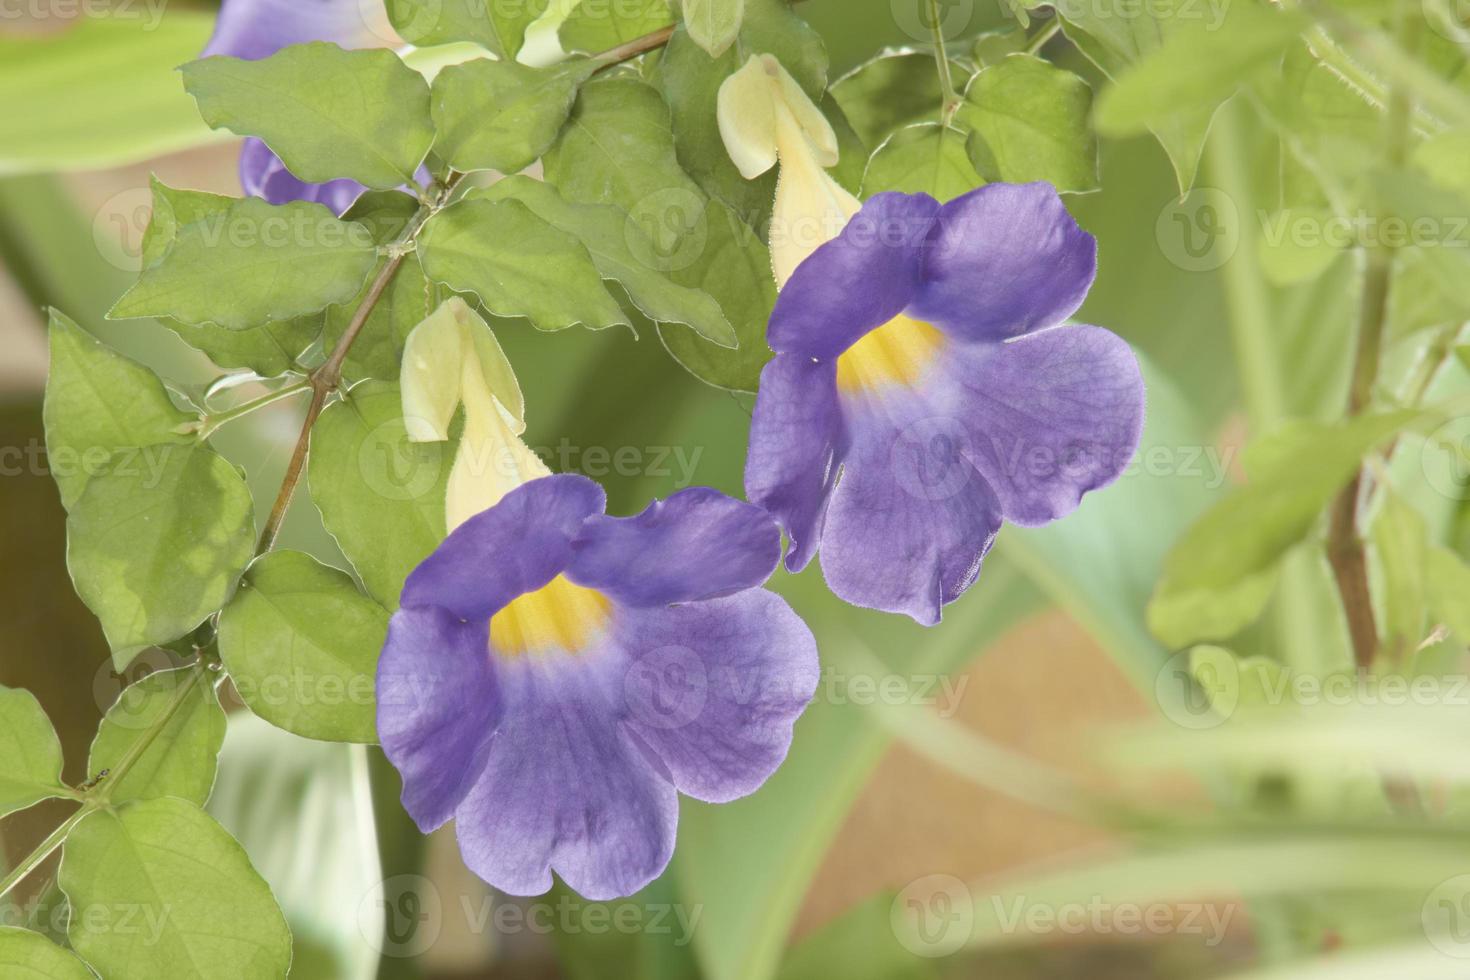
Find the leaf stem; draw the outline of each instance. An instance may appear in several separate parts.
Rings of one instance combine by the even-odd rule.
[[[4,897],[39,867],[66,839],[69,834],[81,821],[99,808],[97,804],[88,801],[75,811],[39,845],[0,880],[0,900]]]
[[[947,53],[946,44],[942,26],[942,13],[939,0],[926,0],[928,7],[931,32],[933,37],[934,51],[941,93],[942,103],[941,122],[947,127],[958,111],[962,102],[955,88],[952,70]]]
[[[1031,38],[1024,50],[1025,54],[1036,56],[1061,30],[1062,24],[1060,16],[1053,16],[1052,20],[1048,23]]]
[[[201,441],[207,439],[222,426],[311,387],[310,380],[301,380],[269,392],[257,398],[230,409],[217,413],[206,415],[201,419],[198,430],[198,437]]]

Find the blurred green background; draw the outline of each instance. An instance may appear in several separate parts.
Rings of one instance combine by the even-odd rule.
[[[685,801],[674,867],[621,913],[561,893],[528,901],[494,896],[461,867],[450,835],[422,840],[397,807],[393,775],[377,751],[302,742],[237,711],[211,809],[240,838],[281,899],[296,934],[299,978],[414,977],[1008,978],[1219,977],[1385,936],[1416,940],[1422,893],[1385,907],[1369,873],[1294,896],[1288,882],[1375,856],[1360,840],[1327,834],[1269,852],[1248,847],[1274,831],[1205,839],[1174,829],[1177,861],[1133,862],[1139,827],[1090,823],[1054,813],[1024,780],[1031,764],[1127,793],[1126,779],[1098,751],[1098,732],[1160,717],[1158,692],[1178,665],[1145,627],[1144,610],[1166,552],[1193,518],[1240,479],[1239,447],[1287,417],[1336,418],[1344,401],[1357,273],[1346,257],[1304,286],[1272,287],[1259,266],[1256,215],[1278,207],[1281,145],[1243,98],[1225,106],[1210,133],[1198,189],[1182,201],[1168,160],[1152,138],[1102,141],[1102,191],[1067,199],[1079,222],[1100,240],[1100,277],[1079,319],[1107,326],[1131,341],[1148,367],[1150,422],[1138,463],[1117,485],[1088,499],[1076,516],[1045,530],[1006,528],[978,583],[933,631],[843,606],[825,594],[816,570],[778,582],[817,631],[827,673],[786,765],[756,797],[719,809]],[[10,95],[0,126],[0,492],[0,683],[32,689],[55,721],[71,764],[79,766],[101,713],[121,689],[96,623],[72,592],[64,564],[64,515],[44,466],[41,403],[46,363],[42,308],[54,304],[118,348],[182,384],[206,384],[217,371],[162,325],[102,317],[133,278],[154,172],[171,185],[238,194],[235,141],[203,128],[173,69],[203,47],[214,12],[175,0],[154,24],[147,15],[56,20],[0,19],[0,83]],[[671,362],[653,331],[543,334],[509,321],[496,327],[526,391],[532,447],[640,451],[633,471],[601,473],[616,512],[627,513],[689,481],[739,494],[750,400],[701,385]],[[1317,555],[1295,555],[1278,605],[1236,644],[1240,653],[1267,652],[1284,642],[1341,651],[1346,642],[1325,566]],[[888,0],[809,0],[800,10],[826,38],[835,77],[891,45],[913,45]],[[249,471],[258,502],[274,495],[300,420],[288,401],[225,431],[218,444]],[[55,825],[57,808],[43,805],[0,824],[3,857],[14,861]],[[1200,806],[1235,795],[1202,777],[1149,773],[1150,795]],[[294,507],[282,542],[332,560],[336,550],[310,506]],[[38,880],[30,909],[7,908],[4,923],[47,927],[58,899]],[[1410,466],[1406,491],[1456,527],[1461,505],[1436,498]],[[1061,41],[1047,53],[1101,85],[1097,71]],[[1004,21],[996,4],[965,4],[975,32]],[[1426,339],[1418,333],[1390,350],[1389,367],[1412,364]],[[1444,393],[1466,389],[1465,370],[1453,364],[1437,382]],[[966,915],[956,895],[967,891],[998,926]],[[1129,903],[1157,916],[1155,925],[1124,923]],[[1323,779],[1333,779],[1342,758],[1325,752]],[[1248,895],[1269,870],[1287,881]],[[1039,928],[1005,923],[1038,908]],[[1202,252],[1191,236],[1215,228]],[[1044,922],[1074,914],[1079,927]]]

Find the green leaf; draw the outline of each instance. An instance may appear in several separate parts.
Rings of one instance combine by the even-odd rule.
[[[114,781],[108,776],[108,799],[116,805],[130,800],[175,797],[201,805],[208,799],[215,779],[218,755],[225,735],[226,718],[215,693],[213,680],[196,667],[154,672],[123,690],[115,703],[109,707],[90,749],[87,772],[94,778],[105,770],[114,770],[142,736],[161,723],[157,735],[124,775]]]
[[[1099,131],[1110,136],[1135,135],[1174,121],[1212,112],[1257,72],[1277,62],[1307,24],[1302,15],[1257,4],[1231,4],[1220,9],[1221,23],[1209,23],[1197,18],[1183,19],[1160,46],[1134,62],[1099,99],[1096,120]]]
[[[898,129],[920,122],[939,122],[943,100],[934,57],[926,52],[891,49],[855,68],[831,84],[831,91],[855,131],[867,146],[877,146]],[[951,70],[958,79],[967,74],[963,64],[951,60]]]
[[[434,151],[456,171],[494,170],[506,174],[518,173],[537,160],[550,147],[570,113],[580,85],[599,67],[597,62],[580,58],[547,68],[533,68],[513,62],[478,59],[444,69],[433,81],[432,114],[438,133]]]
[[[956,122],[972,131],[966,147],[977,172],[987,180],[1013,182],[1047,181],[1063,192],[1085,192],[1098,188],[1097,143],[1087,124],[1092,100],[1091,87],[1078,76],[1031,55],[1017,54],[979,72],[970,83]]]
[[[327,42],[288,46],[265,59],[250,61],[229,57],[212,57],[189,63],[182,68],[185,87],[197,100],[201,114],[209,126],[263,139],[297,178],[311,183],[351,177],[372,188],[387,189],[412,182],[434,139],[427,81],[390,51],[379,49],[346,51]]]
[[[744,0],[683,0],[683,21],[691,39],[712,57],[718,58],[728,50],[738,37],[744,14]]]
[[[671,123],[663,118],[655,125],[666,132],[672,123],[678,163],[709,196],[722,200],[751,227],[763,227],[774,202],[776,175],[774,171],[752,181],[744,179],[729,158],[720,134],[716,112],[719,87],[753,55],[767,53],[776,56],[813,100],[820,101],[826,87],[828,60],[822,38],[782,0],[747,0],[738,44],[714,59],[691,38],[686,27],[677,28],[659,59],[656,80],[668,108],[659,107],[658,115],[671,114]],[[654,111],[639,112],[637,102],[626,107],[630,117],[644,115],[653,126]],[[588,115],[595,115],[597,107],[588,106]]]
[[[523,45],[527,28],[547,10],[550,0],[518,0],[514,2],[486,2],[482,0],[390,0],[386,5],[391,23],[404,40],[418,46],[438,45],[461,41],[477,43],[506,61],[513,60]]]
[[[116,452],[89,482],[67,518],[68,566],[79,594],[100,620],[119,667],[123,667],[142,649],[176,639],[188,633],[228,600],[252,554],[254,543],[251,494],[238,470],[206,446],[173,443]]]
[[[1190,527],[1171,550],[1147,613],[1150,628],[1167,646],[1178,647],[1231,634],[1253,620],[1265,605],[1277,567],[1286,552],[1308,535],[1323,509],[1359,466],[1363,457],[1381,443],[1425,417],[1421,411],[1401,411],[1362,416],[1341,426],[1298,421],[1272,434],[1266,441],[1252,448],[1249,484],[1233,491]]]
[[[445,492],[455,447],[449,443],[411,443],[404,429],[400,388],[395,384],[368,380],[351,388],[347,398],[327,408],[313,430],[308,469],[310,492],[326,526],[370,593],[384,607],[396,610],[405,577],[445,538]]]
[[[998,64],[1010,55],[1025,52],[1031,42],[1031,38],[1026,29],[1018,26],[986,30],[976,37],[972,51],[975,62],[982,68]]]
[[[1262,235],[1258,238],[1262,272],[1274,284],[1283,286],[1315,279],[1326,272],[1351,242],[1335,240],[1329,229],[1336,227],[1335,216],[1325,209],[1290,208],[1278,211],[1262,219]]]
[[[892,924],[894,903],[901,900],[896,892],[885,889],[801,939],[787,954],[777,975],[778,980],[828,980],[835,976],[880,978],[884,980],[937,980],[941,976],[937,960],[923,957],[904,947]]]
[[[873,153],[863,179],[863,198],[882,191],[897,191],[928,194],[942,201],[948,201],[984,184],[985,180],[976,170],[966,149],[966,135],[960,130],[935,123],[920,123],[897,131]]]
[[[68,20],[63,30],[0,34],[0,90],[26,93],[25,99],[13,99],[0,117],[0,174],[103,169],[152,158],[223,138],[209,131],[171,73],[174,67],[197,56],[208,40],[216,17],[209,11],[170,10],[167,17],[79,17]],[[148,10],[162,15],[162,6]]]
[[[634,40],[669,25],[674,19],[668,0],[580,0],[560,27],[559,35],[562,46],[566,51],[597,54]]]
[[[507,199],[498,201],[472,200],[457,203],[432,218],[420,233],[418,251],[426,276],[457,290],[475,293],[487,310],[500,317],[525,316],[540,330],[556,331],[580,324],[595,329],[631,324],[607,291],[585,247],[576,238],[546,222],[518,200]]]
[[[1433,136],[1417,144],[1412,151],[1411,159],[1416,168],[1442,187],[1470,197],[1470,172],[1467,172],[1466,162],[1470,160],[1470,130],[1450,130]]]
[[[163,258],[144,270],[138,282],[113,306],[109,318],[172,317],[190,324],[213,323],[228,329],[242,330],[317,312],[357,294],[377,262],[376,245],[366,227],[340,220],[321,204],[296,202],[276,207],[254,197],[237,200],[227,212],[206,217],[182,228]]]
[[[237,842],[201,809],[183,800],[166,798],[132,803],[114,811],[97,811],[82,821],[68,837],[58,880],[73,909],[67,932],[73,948],[108,980],[156,980],[161,977],[209,976],[214,980],[255,980],[262,977],[285,977],[290,964],[291,936],[269,888]]]
[[[44,413],[50,469],[58,485],[63,503],[70,510],[81,496],[90,477],[106,469],[109,459],[118,452],[137,452],[141,447],[186,441],[179,429],[199,420],[175,407],[160,379],[152,371],[103,345],[62,313],[52,309],[49,326],[50,370],[47,382]]]
[[[346,573],[322,564],[305,553],[286,551],[266,555],[252,565],[239,592],[225,609],[220,622],[220,650],[224,663],[247,705],[265,720],[297,735],[318,740],[371,743],[376,741],[374,681],[378,656],[386,637],[388,612],[360,592]]]
[[[709,341],[731,349],[737,345],[736,335],[717,302],[708,293],[676,284],[666,276],[668,262],[656,251],[651,237],[635,224],[627,214],[613,205],[568,204],[550,184],[525,177],[510,177],[472,195],[489,200],[513,199],[521,202],[548,224],[577,238],[586,248],[602,278],[619,282],[642,313],[657,324],[684,324]]]
[[[94,975],[80,959],[39,933],[19,928],[0,926],[0,972],[12,980],[94,980]]]
[[[1449,628],[1463,644],[1470,635],[1470,569],[1456,553],[1446,548],[1436,547],[1430,549],[1426,557],[1427,577],[1427,599],[1432,617]]]
[[[1389,487],[1384,487],[1382,506],[1371,527],[1371,538],[1381,574],[1381,586],[1378,591],[1382,605],[1380,629],[1385,654],[1395,663],[1415,651],[1426,636],[1425,618],[1426,608],[1428,531],[1423,516]]]
[[[0,686],[0,816],[28,807],[44,799],[67,795],[67,791],[61,780],[63,760],[60,742],[41,705],[28,690]]]
[[[192,347],[206,355],[221,368],[246,368],[264,377],[276,377],[295,367],[298,359],[312,344],[321,330],[321,317],[313,315],[264,324],[261,328],[245,331],[230,330],[212,323],[191,324],[167,317],[160,320]],[[142,239],[141,258],[144,269],[161,260],[173,244],[180,228],[198,221],[226,214],[237,199],[205,192],[170,188],[154,176],[151,180],[153,204],[150,220]]]

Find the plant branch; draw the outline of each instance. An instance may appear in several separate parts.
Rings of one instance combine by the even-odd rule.
[[[0,880],[0,900],[6,896],[32,873],[63,844],[70,832],[87,816],[99,808],[95,803],[87,802],[75,811],[39,845]]]
[[[961,101],[954,84],[952,70],[947,53],[946,44],[942,26],[942,13],[939,0],[927,0],[931,28],[934,46],[934,53],[941,91],[942,107],[941,120],[943,125],[948,125],[958,111]]]
[[[257,398],[227,410],[202,417],[198,427],[197,438],[202,441],[208,438],[223,425],[248,415],[257,410],[311,388],[310,380],[302,380],[271,391]]]
[[[1036,35],[1031,38],[1024,50],[1024,54],[1039,55],[1040,51],[1062,30],[1062,23],[1059,15],[1054,15],[1051,21],[1039,31]]]

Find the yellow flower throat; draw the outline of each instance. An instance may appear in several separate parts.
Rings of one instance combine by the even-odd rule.
[[[559,575],[544,587],[517,597],[491,618],[489,632],[492,652],[507,659],[559,651],[576,653],[584,649],[605,624],[611,609],[611,602],[598,591],[577,585]]]
[[[852,393],[872,392],[891,385],[913,386],[943,347],[944,335],[931,324],[901,314],[863,336],[837,359],[837,382],[839,390]]]

